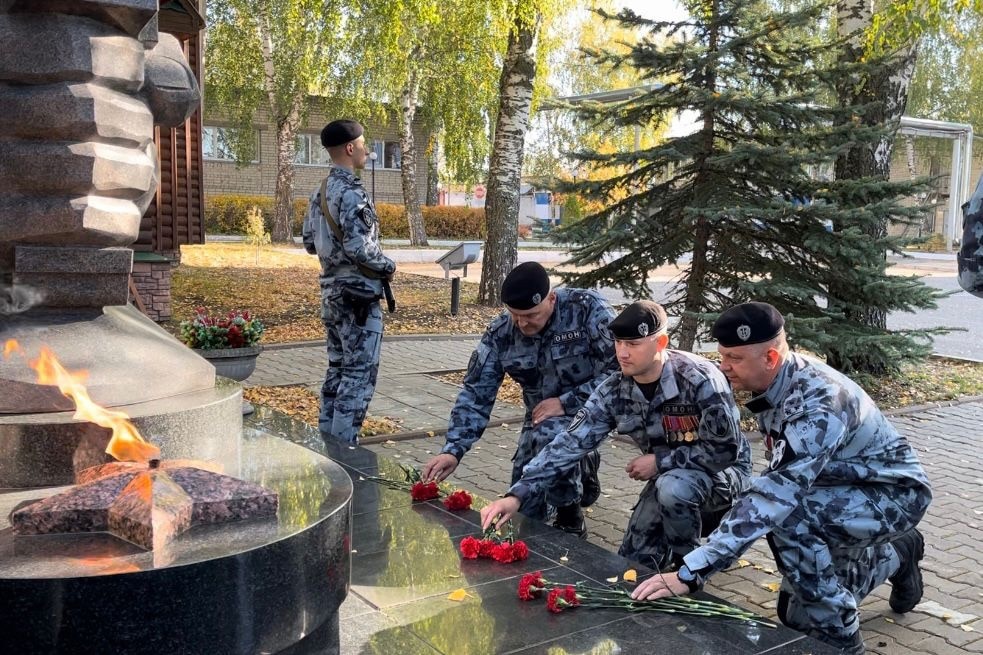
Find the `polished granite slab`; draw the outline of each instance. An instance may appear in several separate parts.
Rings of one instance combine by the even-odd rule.
[[[355,655],[481,655],[499,653],[590,654],[757,655],[828,655],[838,652],[781,625],[775,628],[731,620],[650,613],[632,614],[616,609],[578,609],[557,614],[548,613],[544,600],[523,603],[517,596],[518,581],[523,573],[541,569],[547,579],[572,583],[583,579],[599,585],[633,567],[643,576],[652,572],[611,552],[535,521],[517,519],[516,531],[530,548],[529,560],[504,565],[490,560],[462,560],[457,547],[463,536],[481,536],[477,511],[449,512],[437,501],[414,503],[408,493],[382,486],[366,478],[373,474],[399,480],[399,463],[362,448],[322,441],[317,431],[262,408],[247,423],[325,454],[343,465],[353,479],[352,577],[349,596],[340,613],[341,653]],[[468,594],[460,601],[450,600],[447,595],[461,588]]]

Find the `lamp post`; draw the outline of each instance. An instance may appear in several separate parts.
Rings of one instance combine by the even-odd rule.
[[[378,157],[378,153],[373,150],[368,156],[368,158],[371,162],[371,184],[372,202],[375,206],[375,164]]]

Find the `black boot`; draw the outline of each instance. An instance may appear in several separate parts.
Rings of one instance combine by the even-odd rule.
[[[557,512],[553,527],[575,535],[582,539],[586,539],[587,533],[586,525],[580,505],[575,504],[557,508]]]
[[[859,629],[849,637],[845,638],[834,638],[826,634],[811,630],[806,632],[818,640],[828,644],[838,649],[845,655],[865,655],[865,645]]]
[[[890,607],[897,613],[906,613],[915,607],[921,600],[923,592],[923,581],[918,562],[923,558],[924,550],[924,540],[918,529],[912,529],[890,543],[898,553],[900,560],[900,564],[896,573],[889,578],[893,588],[889,600]]]
[[[601,493],[601,489],[599,477],[600,455],[599,451],[595,449],[583,457],[580,463],[581,478],[582,486],[582,494],[580,502],[580,506],[585,508],[594,504],[599,498]]]

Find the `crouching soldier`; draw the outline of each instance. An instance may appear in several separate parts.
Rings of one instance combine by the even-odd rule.
[[[751,469],[749,446],[739,427],[739,412],[726,379],[712,362],[693,354],[668,349],[667,318],[663,307],[651,301],[639,301],[626,308],[610,325],[621,371],[610,376],[598,387],[564,432],[559,433],[526,467],[505,498],[492,503],[481,511],[483,526],[500,525],[543,489],[549,487],[586,453],[596,448],[614,430],[631,437],[643,453],[628,464],[625,471],[631,479],[648,481],[640,495],[629,522],[619,554],[656,570],[667,570],[681,563],[683,556],[699,546],[704,516],[723,513],[748,485]]]
[[[500,386],[506,373],[521,386],[526,412],[518,447],[513,458],[512,482],[517,481],[524,466],[567,425],[598,384],[615,370],[614,348],[607,326],[615,313],[597,292],[570,288],[551,289],[547,271],[538,263],[526,262],[514,268],[502,283],[501,298],[507,310],[490,324],[472,356],[464,380],[464,386],[451,413],[446,442],[441,454],[430,460],[423,472],[426,479],[443,480],[455,470],[460,460],[484,432]],[[581,508],[591,505],[601,493],[597,473],[601,456],[589,448],[558,477],[549,489],[541,488],[528,497],[522,513],[531,518],[547,521],[555,509],[556,527],[585,537],[586,529]]]

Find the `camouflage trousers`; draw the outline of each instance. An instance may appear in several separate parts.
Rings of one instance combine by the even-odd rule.
[[[681,561],[683,556],[699,546],[703,528],[704,514],[724,511],[730,507],[734,498],[748,488],[749,477],[732,467],[712,475],[703,470],[691,469],[674,469],[659,474],[648,482],[640,494],[631,516],[618,554],[653,569],[664,571]]]
[[[323,314],[326,331],[328,366],[321,391],[319,426],[322,436],[354,444],[358,442],[358,435],[374,392],[379,364],[383,324],[381,309],[378,302],[372,305],[364,327],[355,323],[354,308],[338,294],[323,298]]]
[[[930,493],[923,489],[867,486],[863,487],[814,487],[805,494],[794,511],[768,535],[768,541],[783,579],[778,602],[778,616],[784,624],[836,646],[846,645],[860,627],[858,605],[868,593],[895,573],[901,562],[891,541],[916,526],[926,510],[931,498]]]
[[[544,495],[525,497],[520,510],[522,514],[535,520],[546,521],[552,519],[556,508],[580,503],[583,492],[581,464],[579,462],[575,467],[551,483]],[[566,429],[572,419],[568,415],[548,418],[538,425],[533,426],[527,421],[523,428],[517,449],[512,459],[513,465],[511,484],[515,484],[521,478],[523,468],[558,434]]]

